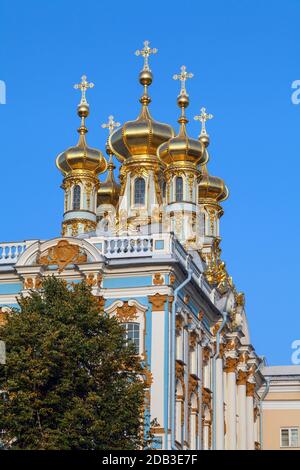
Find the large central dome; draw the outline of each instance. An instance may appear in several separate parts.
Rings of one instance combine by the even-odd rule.
[[[108,145],[121,163],[130,158],[144,160],[148,158],[157,158],[157,150],[160,145],[167,141],[175,135],[173,128],[169,125],[154,120],[151,116],[148,107],[151,100],[148,94],[147,88],[152,82],[152,74],[150,70],[142,70],[139,77],[139,81],[144,87],[144,93],[140,100],[142,107],[140,114],[136,120],[127,122],[110,136]]]

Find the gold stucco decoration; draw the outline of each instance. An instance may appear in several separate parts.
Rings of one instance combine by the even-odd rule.
[[[135,306],[129,305],[128,301],[125,301],[121,307],[117,307],[117,311],[116,314],[118,319],[123,323],[131,322],[132,321],[136,320],[137,316],[137,309]]]
[[[70,264],[76,264],[85,263],[87,260],[87,255],[81,252],[79,245],[74,245],[70,243],[66,240],[60,240],[55,246],[48,249],[46,253],[40,255],[37,260],[38,264],[45,265],[58,265],[58,271],[61,272],[66,267]]]

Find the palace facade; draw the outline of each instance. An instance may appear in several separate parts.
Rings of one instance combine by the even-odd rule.
[[[86,279],[103,310],[123,321],[126,333],[147,365],[149,373],[147,378],[150,420],[154,420],[155,447],[163,449],[260,449],[260,424],[261,402],[259,392],[265,383],[261,370],[263,361],[257,354],[249,336],[244,294],[238,290],[221,256],[220,220],[223,214],[222,203],[229,195],[224,180],[209,173],[209,137],[205,125],[212,116],[202,107],[200,115],[195,117],[201,125],[199,137],[190,137],[188,130],[188,115],[189,97],[185,82],[193,76],[183,67],[173,78],[180,82],[178,101],[178,130],[151,117],[149,89],[153,79],[149,64],[149,55],[158,52],[145,41],[143,49],[136,52],[145,62],[138,78],[142,88],[139,117],[120,125],[110,116],[107,124],[102,125],[109,131],[105,157],[101,151],[88,146],[86,121],[90,111],[85,92],[94,86],[83,75],[81,83],[74,86],[82,93],[77,112],[80,119],[78,143],[57,155],[56,164],[63,177],[64,209],[61,235],[51,240],[0,243],[0,321],[4,321],[9,309],[17,306],[17,297],[33,289],[40,289],[42,277],[56,275],[71,283]],[[119,162],[119,183],[115,176],[115,159]],[[104,183],[98,178],[105,173]]]

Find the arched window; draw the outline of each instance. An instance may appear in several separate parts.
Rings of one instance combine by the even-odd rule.
[[[137,178],[136,178],[134,186],[134,204],[137,205],[144,205],[145,203],[145,182],[144,178],[139,177]]]
[[[182,202],[183,200],[183,178],[181,177],[176,177],[175,188],[175,198],[176,202]]]
[[[140,344],[140,324],[135,322],[131,322],[129,323],[123,323],[122,325],[124,329],[125,337],[126,340],[133,343],[135,347],[136,353],[139,354]]]
[[[73,190],[73,210],[78,210],[80,209],[81,191],[81,187],[78,185],[76,185]]]

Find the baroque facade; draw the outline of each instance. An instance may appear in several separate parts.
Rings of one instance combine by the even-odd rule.
[[[86,121],[90,110],[85,91],[94,86],[84,75],[76,87],[82,94],[77,110],[80,121],[78,143],[58,155],[55,163],[63,175],[64,211],[61,236],[50,240],[33,240],[0,244],[0,322],[4,321],[10,308],[16,306],[18,295],[41,287],[41,278],[54,274],[72,283],[85,279],[99,299],[99,304],[108,314],[117,316],[125,325],[126,335],[136,344],[136,349],[148,366],[149,407],[150,421],[154,420],[155,447],[163,449],[253,449],[260,447],[259,417],[261,408],[259,391],[264,381],[261,371],[262,359],[257,355],[249,337],[244,294],[238,291],[221,256],[220,218],[223,214],[222,203],[228,196],[228,190],[222,178],[209,175],[209,139],[205,124],[213,117],[202,107],[200,115],[194,118],[202,124],[198,138],[189,137],[187,119],[189,100],[186,83],[193,76],[183,67],[173,78],[179,81],[180,89],[177,101],[179,118],[177,132],[169,125],[154,120],[149,111],[150,102],[149,89],[153,79],[149,64],[149,55],[158,52],[145,41],[143,49],[135,52],[145,62],[138,78],[142,88],[140,113],[136,119],[120,125],[111,117],[102,127],[108,130],[105,157],[101,151],[88,146]],[[119,164],[119,183],[115,179],[116,160]],[[103,183],[98,177],[103,174]]]

